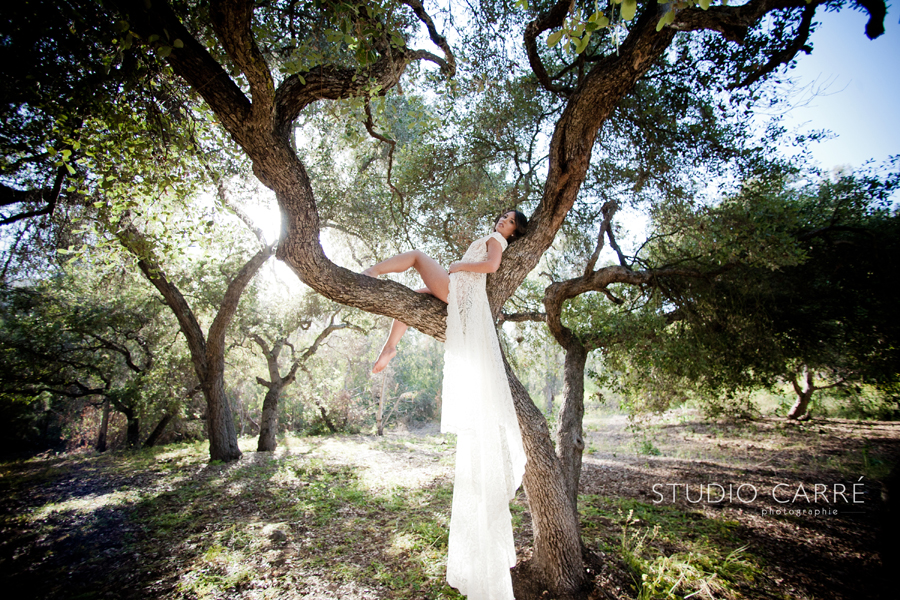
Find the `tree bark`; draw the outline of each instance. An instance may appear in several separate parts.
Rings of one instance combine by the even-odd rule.
[[[527,457],[526,471],[523,480],[532,517],[534,540],[530,569],[546,586],[551,595],[566,595],[574,593],[586,582],[586,576],[583,566],[578,520],[571,508],[560,461],[554,452],[547,421],[506,361],[505,363]]]
[[[278,428],[278,402],[283,386],[280,381],[271,384],[267,391],[263,404],[260,422],[260,431],[257,450],[259,452],[271,452],[275,450],[277,445],[276,437]]]
[[[105,398],[102,407],[102,415],[95,448],[99,452],[105,452],[107,449],[107,441],[110,412],[110,402],[108,398]]]
[[[582,424],[584,413],[584,374],[588,352],[587,348],[575,338],[566,348],[565,363],[565,380],[562,406],[558,420],[556,439],[556,452],[559,459],[563,478],[574,519],[578,522],[577,501],[583,451],[585,447]]]
[[[170,421],[171,421],[174,415],[170,412],[166,412],[162,418],[144,443],[143,448],[149,448],[154,446],[162,435]]]

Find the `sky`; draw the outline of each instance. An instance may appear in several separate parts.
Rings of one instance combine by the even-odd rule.
[[[900,25],[898,21],[900,6],[889,7],[885,25],[886,33],[875,40],[869,40],[863,31],[868,18],[865,13],[845,9],[837,13],[816,13],[822,23],[811,37],[813,53],[799,56],[798,65],[791,73],[800,86],[820,87],[824,85],[825,89],[802,106],[796,106],[784,116],[788,129],[799,128],[803,130],[828,129],[836,134],[834,138],[814,145],[811,152],[821,168],[828,169],[847,166],[857,168],[872,158],[879,164],[892,155],[900,155]]]

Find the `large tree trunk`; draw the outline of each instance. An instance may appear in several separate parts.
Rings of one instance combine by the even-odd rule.
[[[110,402],[108,398],[105,398],[102,407],[102,415],[95,448],[99,452],[105,452],[107,449],[107,445],[108,429],[110,413]]]
[[[507,363],[507,371],[528,461],[523,481],[527,495],[532,518],[534,541],[532,558],[528,566],[529,573],[545,585],[552,596],[567,596],[575,593],[584,585],[586,578],[582,558],[578,519],[571,507],[565,473],[560,460],[554,452],[547,421]]]
[[[237,437],[232,412],[225,393],[223,372],[219,371],[217,376],[212,376],[212,381],[204,383],[203,390],[207,401],[208,411],[207,423],[210,446],[210,460],[227,462],[239,459],[242,455],[237,442]]]
[[[260,421],[260,431],[257,450],[259,452],[270,452],[276,450],[276,437],[278,426],[278,402],[282,387],[275,382],[269,388],[264,399],[262,410],[262,415]]]

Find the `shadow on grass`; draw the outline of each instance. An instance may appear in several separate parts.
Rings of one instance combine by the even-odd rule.
[[[378,493],[361,486],[356,467],[331,463],[325,455],[248,453],[238,463],[208,465],[203,445],[160,448],[109,456],[21,461],[2,465],[0,523],[4,533],[0,548],[0,584],[16,598],[210,598],[221,597],[460,598],[443,580],[452,489],[449,482],[437,481],[425,487],[389,489]]]

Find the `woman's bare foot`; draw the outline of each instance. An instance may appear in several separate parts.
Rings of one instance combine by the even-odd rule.
[[[375,267],[373,266],[368,268],[363,271],[362,270],[362,274],[373,278],[378,277],[378,273],[375,272]]]
[[[372,369],[372,373],[375,374],[379,373],[385,369],[391,360],[397,353],[396,347],[385,345],[382,350]]]

